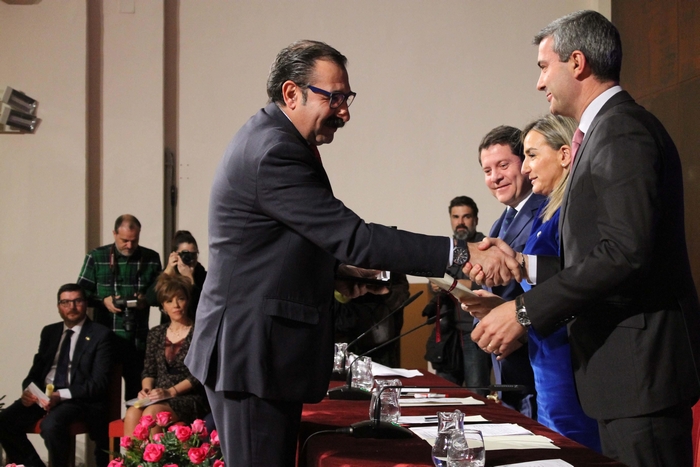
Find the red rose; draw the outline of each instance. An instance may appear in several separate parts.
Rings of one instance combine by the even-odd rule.
[[[146,447],[143,454],[143,459],[148,462],[158,462],[164,454],[165,450],[165,446],[160,444],[149,443]]]
[[[156,424],[162,427],[168,426],[172,421],[172,415],[171,413],[166,411],[161,411],[163,412],[159,412],[156,416]]]
[[[153,435],[152,438],[154,442],[160,442],[163,438],[165,435],[164,433],[160,432]]]
[[[140,424],[135,427],[133,434],[133,436],[140,440],[144,441],[148,440],[150,428],[144,425]]]
[[[211,434],[210,435],[210,440],[213,446],[214,445],[219,445],[220,443],[218,433],[216,430],[212,430]]]
[[[124,436],[120,438],[120,446],[124,448],[129,449],[132,445],[132,438],[130,437]]]
[[[145,415],[140,418],[139,423],[141,425],[145,426],[149,428],[153,427],[156,423],[156,422],[151,415]]]
[[[193,464],[201,464],[206,458],[206,451],[201,447],[197,448],[190,448],[188,452],[188,456],[190,460]]]
[[[123,460],[120,458],[116,458],[109,462],[108,467],[123,467]],[[13,464],[8,464],[8,467],[11,465],[15,465]]]
[[[197,419],[192,423],[191,427],[193,432],[199,434],[203,437],[207,435],[207,432],[206,427],[204,421],[200,419]]]
[[[225,467],[225,465],[224,461],[218,459],[214,461],[213,466],[214,467]]]
[[[177,426],[175,433],[176,437],[179,441],[184,442],[188,440],[191,436],[192,432],[191,428],[187,426],[181,425],[182,426]]]

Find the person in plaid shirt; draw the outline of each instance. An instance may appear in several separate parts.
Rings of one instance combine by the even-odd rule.
[[[123,366],[123,376],[125,384],[125,400],[135,398],[141,387],[141,374],[143,366],[149,322],[149,314],[150,306],[157,306],[153,286],[162,269],[160,257],[157,252],[139,245],[139,239],[141,224],[135,216],[124,214],[116,219],[113,232],[114,243],[99,247],[87,254],[77,282],[85,289],[89,304],[94,310],[94,321],[110,328],[116,335],[116,353]]]

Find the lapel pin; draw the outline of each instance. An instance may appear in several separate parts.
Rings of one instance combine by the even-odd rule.
[[[86,335],[85,340],[89,341],[91,339],[89,338],[91,337],[87,336]]]

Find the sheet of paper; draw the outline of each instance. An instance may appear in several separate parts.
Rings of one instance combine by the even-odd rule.
[[[481,431],[483,437],[511,436],[532,435],[534,434],[532,432],[519,425],[511,423],[485,423],[472,427],[465,427],[465,429],[476,429]],[[432,427],[425,427],[426,435],[430,435],[433,438],[437,437],[437,426]],[[430,434],[429,430],[433,431]]]
[[[50,400],[48,396],[42,391],[40,389],[35,383],[31,382],[27,387],[26,390],[27,390],[36,397],[41,402],[45,404],[47,404]],[[37,404],[41,406],[43,405],[39,404]]]
[[[470,396],[465,398],[414,398],[400,399],[400,405],[403,407],[418,407],[435,406],[458,405],[486,405],[483,401],[478,400]]]
[[[422,388],[402,388],[401,390],[401,394],[404,395],[412,394],[417,393],[429,393],[431,388],[425,387]]]
[[[510,435],[508,436],[492,436],[484,438],[485,447],[487,451],[503,450],[510,449],[561,449],[555,446],[549,438],[539,435]],[[427,442],[432,446],[434,444],[437,433],[437,426],[428,426],[426,427],[421,426],[417,427],[411,427],[408,429]]]
[[[155,403],[170,399],[172,397],[166,397],[157,401],[152,401],[148,398],[142,399],[135,398],[130,400],[125,401],[125,405],[128,407],[132,406],[136,406],[137,408],[141,408],[146,407]]]
[[[455,279],[447,274],[443,278],[435,277],[429,277],[428,280],[442,289],[442,290],[447,291],[451,289]],[[475,295],[475,293],[461,283],[457,282],[457,285],[449,293],[458,299],[461,298]]]
[[[430,424],[437,425],[438,421],[437,416],[400,416],[398,422],[398,423],[404,425],[421,425]],[[464,416],[464,423],[483,423],[489,421],[481,415],[477,415],[473,416]]]
[[[399,376],[406,378],[410,378],[423,375],[419,370],[411,370],[396,368],[391,368],[375,362],[372,362],[372,372],[374,377]]]
[[[560,459],[545,459],[547,460],[531,461],[514,464],[508,464],[499,467],[574,467],[573,465]]]

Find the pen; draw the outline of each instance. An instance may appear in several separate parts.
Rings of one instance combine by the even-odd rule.
[[[416,398],[443,398],[447,396],[445,394],[433,393],[418,393],[413,395]]]
[[[428,416],[430,417],[426,417],[423,419],[427,422],[432,421],[438,421],[438,417],[436,416]]]

